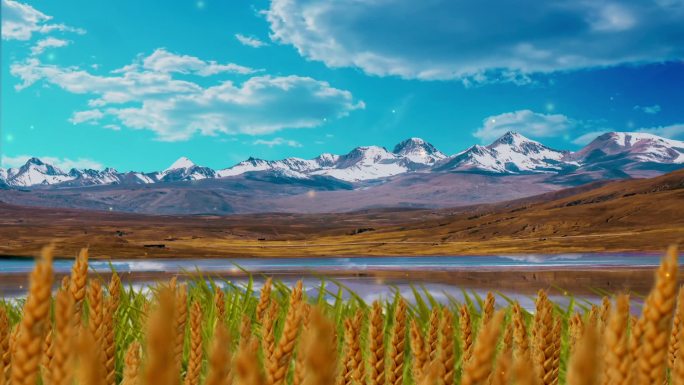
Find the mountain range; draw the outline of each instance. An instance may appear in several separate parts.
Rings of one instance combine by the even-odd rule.
[[[218,170],[198,165],[183,156],[165,170],[153,172],[120,172],[109,167],[103,170],[72,169],[67,172],[33,157],[20,167],[0,170],[0,201],[22,204],[101,209],[156,213],[225,213],[267,211],[351,210],[387,206],[438,207],[513,199],[594,181],[638,177],[650,177],[684,167],[684,142],[645,133],[611,132],[599,136],[583,148],[575,152],[554,149],[515,132],[508,132],[487,146],[475,145],[449,157],[421,138],[411,138],[397,144],[391,151],[379,146],[358,147],[343,155],[324,153],[312,159],[289,158],[278,160],[248,159],[228,168]]]

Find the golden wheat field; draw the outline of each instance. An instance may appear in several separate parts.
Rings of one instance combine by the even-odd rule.
[[[25,300],[0,302],[0,385],[116,385],[231,385],[400,385],[404,384],[523,385],[621,385],[684,384],[684,291],[676,283],[678,265],[676,248],[670,248],[656,273],[655,287],[643,301],[641,316],[634,316],[627,293],[604,298],[600,306],[563,308],[553,303],[543,290],[538,293],[535,312],[529,313],[513,301],[498,305],[491,293],[483,300],[443,305],[417,296],[413,306],[400,296],[368,305],[356,296],[349,300],[305,297],[301,282],[291,288],[269,278],[258,294],[251,287],[219,286],[207,278],[181,283],[173,279],[144,291],[124,287],[115,273],[108,283],[88,276],[88,251],[83,249],[74,263],[70,277],[66,277],[53,297],[52,250],[46,247],[31,274],[29,291]]]

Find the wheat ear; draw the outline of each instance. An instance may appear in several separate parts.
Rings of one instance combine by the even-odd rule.
[[[235,360],[235,368],[237,380],[237,385],[265,385],[266,383],[258,365],[258,361],[257,348],[255,344],[245,343],[246,344],[241,344]]]
[[[11,329],[10,321],[4,306],[0,306],[0,384],[9,384],[9,379],[11,363],[10,341]]]
[[[208,376],[205,385],[229,385],[230,381],[230,377],[231,361],[229,348],[230,344],[230,340],[226,326],[223,322],[218,322],[215,328],[212,345],[208,360]],[[199,382],[199,369],[201,369],[201,361],[198,370],[198,378],[197,385]],[[194,307],[191,316],[194,320]]]
[[[52,384],[50,367],[53,358],[54,350],[53,331],[49,322],[46,326],[47,332],[44,338],[43,345],[43,353],[41,358],[42,374],[42,379],[44,384]]]
[[[202,309],[198,301],[194,301],[191,307],[190,324],[190,346],[189,359],[185,378],[184,385],[199,385],[202,366],[203,353],[202,336]],[[216,325],[220,325],[223,323],[219,323]]]
[[[28,295],[24,306],[23,313],[19,326],[19,333],[14,344],[11,371],[11,385],[35,385],[39,372],[39,365],[41,361],[43,334],[51,303],[51,291],[53,280],[52,256],[53,250],[52,246],[43,249],[41,257],[31,274]]]
[[[256,317],[258,321],[263,323],[263,319],[266,314],[267,309],[270,307],[271,300],[272,280],[269,276],[266,280],[262,288],[260,294],[260,298],[256,310]]]
[[[669,367],[670,369],[674,368],[674,363],[678,352],[679,342],[678,344],[679,333],[682,328],[682,321],[684,321],[684,286],[681,286],[678,291],[676,309],[673,321],[669,344]]]
[[[169,385],[175,385],[179,384],[179,372],[175,363],[176,320],[175,316],[176,300],[174,291],[167,287],[162,287],[157,294],[158,300],[156,306],[149,316],[147,321],[146,342],[146,362],[143,377],[143,385],[154,385],[158,384]]]
[[[675,359],[670,375],[671,385],[684,385],[684,354],[676,354]],[[677,339],[677,345],[678,343],[677,351],[678,353],[684,351],[684,327],[680,327],[679,332]],[[679,313],[680,307],[684,306],[681,302],[677,304]]]
[[[302,352],[304,356],[305,372],[303,385],[330,385],[334,384],[335,380],[337,356],[337,349],[334,342],[335,336],[334,325],[323,315],[319,309],[313,309],[311,313],[309,326],[303,334],[302,341]]]
[[[661,264],[656,274],[655,285],[648,297],[644,306],[643,315],[645,320],[639,357],[637,358],[638,378],[639,385],[662,384],[665,378],[665,369],[667,365],[667,346],[676,294],[677,268],[677,247],[671,246]]]
[[[71,274],[69,281],[69,289],[74,301],[74,316],[72,319],[77,329],[80,328],[82,321],[82,313],[83,303],[86,296],[88,269],[88,249],[83,247],[80,251],[72,267]]]
[[[124,362],[123,379],[121,385],[140,385],[140,370],[141,360],[140,353],[141,347],[138,342],[135,341],[131,343],[126,351]]]
[[[104,299],[101,282],[99,279],[91,280],[88,290],[88,304],[89,308],[88,317],[88,327],[98,345],[101,345],[103,334],[103,319],[104,315],[103,311],[104,307]]]
[[[482,326],[486,325],[489,320],[490,320],[494,313],[495,307],[495,297],[491,291],[487,292],[487,293],[482,312]]]
[[[473,344],[472,327],[472,321],[469,310],[466,304],[464,304],[460,307],[459,312],[460,316],[459,320],[459,324],[461,333],[461,342],[462,360],[463,364],[468,363],[472,355]]]
[[[612,311],[604,330],[605,361],[606,365],[604,369],[605,376],[604,381],[604,385],[621,384],[625,384],[627,380],[631,366],[631,361],[628,349],[628,337],[627,330],[630,306],[629,301],[629,296],[625,295],[617,296],[616,305]]]
[[[592,325],[585,330],[576,348],[571,355],[567,377],[567,385],[599,385],[599,366],[600,348],[598,344],[597,326]]]
[[[507,385],[510,383],[512,375],[511,376],[512,356],[512,350],[509,349],[501,352],[501,354],[497,357],[493,372],[490,381],[491,385]]]
[[[187,324],[188,312],[188,294],[187,285],[183,284],[176,286],[174,281],[171,286],[175,290],[174,311],[174,323],[175,335],[173,352],[174,350],[174,363],[177,371],[179,374],[182,366],[183,355]]]
[[[471,359],[465,365],[461,385],[484,385],[489,377],[492,371],[493,360],[496,352],[496,347],[504,317],[504,312],[499,310],[492,318],[480,331],[478,335]]]
[[[106,385],[106,379],[102,364],[103,359],[101,356],[101,349],[98,345],[97,339],[93,334],[90,329],[81,329],[78,339],[77,346],[77,353],[79,362],[78,369],[78,376],[80,384],[95,385]]]
[[[423,366],[423,369],[427,369],[428,364],[429,366],[429,361],[436,360],[438,355],[439,348],[438,344],[439,334],[439,329],[441,312],[439,307],[435,306],[432,310],[430,314],[429,321],[426,338],[426,346],[428,357]]]
[[[442,375],[443,385],[453,385],[455,381],[455,353],[454,330],[453,326],[454,322],[454,316],[452,312],[445,307],[442,312],[442,317],[440,327],[441,342],[440,359],[443,370]]]
[[[299,323],[301,314],[300,309],[302,298],[302,281],[298,281],[290,296],[290,301],[288,311],[286,315],[283,331],[276,348],[268,364],[267,371],[267,380],[270,385],[282,385],[285,379],[300,327]]]
[[[410,333],[410,340],[412,356],[413,356],[412,369],[413,378],[416,383],[423,378],[423,372],[424,368],[427,369],[428,361],[428,352],[425,345],[426,345],[424,337],[416,319],[415,318],[411,320]],[[379,338],[382,339],[382,334]],[[377,384],[378,382],[372,383]]]
[[[547,385],[553,385],[557,383],[558,377],[557,355],[556,336],[556,321],[554,323],[553,306],[546,295],[545,291],[540,291],[537,301],[534,328],[535,361],[537,366],[542,384]]]
[[[402,298],[400,298],[396,306],[394,316],[394,322],[390,348],[388,376],[387,377],[389,385],[403,385],[404,361],[406,340],[407,308],[406,301]]]
[[[296,354],[294,368],[294,372],[292,381],[292,385],[302,385],[304,380],[305,374],[305,365],[304,361],[305,357],[302,351],[303,347],[302,346],[301,337],[297,342]],[[305,330],[309,327],[310,315],[312,309],[311,305],[307,303],[303,303],[301,307],[301,321],[303,330]]]
[[[105,302],[103,310],[102,338],[101,338],[105,368],[106,382],[107,385],[116,385],[116,349],[115,326],[115,315],[118,305],[118,300],[109,296]],[[113,300],[117,302],[117,304],[112,304]]]
[[[225,298],[225,294],[221,288],[217,286],[214,292],[214,304],[216,312],[216,317],[219,322],[225,322],[225,313],[226,309]]]

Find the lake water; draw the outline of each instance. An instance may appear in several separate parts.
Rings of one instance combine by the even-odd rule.
[[[426,290],[438,301],[446,303],[452,300],[463,301],[465,294],[485,296],[487,289],[467,289],[439,282],[411,282],[410,271],[468,271],[547,268],[594,268],[615,266],[644,267],[655,267],[659,265],[661,254],[600,253],[584,254],[468,256],[393,257],[313,258],[289,258],[283,259],[265,258],[253,259],[237,258],[215,259],[157,259],[90,261],[90,268],[96,272],[107,273],[112,266],[119,272],[147,273],[164,272],[168,273],[201,271],[209,273],[216,272],[239,272],[243,270],[254,275],[254,284],[257,291],[263,282],[262,274],[273,275],[290,286],[299,279],[303,279],[305,288],[310,296],[315,296],[322,283],[320,276],[335,272],[360,272],[377,270],[390,271],[407,271],[406,278],[387,280],[372,277],[354,276],[339,277],[326,283],[328,291],[335,292],[342,287],[344,297],[349,299],[351,290],[368,302],[381,298],[388,298],[398,291],[411,302],[415,301],[414,288],[423,294]],[[0,273],[18,274],[27,273],[34,267],[31,259],[0,259]],[[498,292],[498,301],[505,301],[504,296],[515,298],[527,309],[533,309],[534,303],[530,293],[507,292]],[[0,296],[15,297],[23,295],[26,288],[0,285]],[[54,265],[56,271],[66,273],[71,270],[72,260],[55,260]],[[153,283],[143,280],[127,282],[134,287],[141,289]],[[567,304],[570,297],[562,294],[550,296],[560,304]],[[246,285],[247,279],[243,277],[232,277],[229,282],[238,286]],[[600,300],[599,295],[585,295],[580,300],[594,303]]]
[[[545,268],[552,267],[580,267],[584,268],[618,266],[646,267],[658,266],[661,254],[627,253],[603,253],[577,254],[561,254],[547,255],[543,254],[484,256],[449,256],[407,257],[297,258],[260,258],[256,259],[238,258],[214,259],[159,259],[113,260],[109,261],[91,260],[90,267],[97,272],[105,272],[110,270],[110,263],[118,272],[174,272],[199,270],[209,272],[243,269],[252,273],[291,272],[315,272],[385,270],[448,270],[497,269],[535,267]],[[33,267],[33,261],[29,259],[0,259],[0,273],[16,273],[29,272]],[[69,260],[57,260],[53,263],[57,272],[69,272],[73,261]]]

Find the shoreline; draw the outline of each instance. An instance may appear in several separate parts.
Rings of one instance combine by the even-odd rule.
[[[320,278],[335,279],[357,279],[374,280],[376,284],[387,285],[406,283],[418,286],[422,284],[435,283],[444,284],[465,289],[473,289],[510,291],[523,294],[533,294],[540,289],[544,289],[552,293],[564,295],[570,293],[574,295],[591,294],[595,295],[599,291],[614,293],[625,292],[644,294],[648,292],[652,286],[656,267],[611,266],[607,267],[547,267],[534,268],[529,267],[507,268],[484,268],[440,270],[434,269],[427,270],[405,269],[347,270],[318,272],[314,270],[297,272],[289,270],[276,270],[265,272],[247,272],[240,270],[231,270],[200,272],[189,271],[173,272],[147,271],[119,272],[122,281],[127,284],[163,281],[175,276],[181,279],[191,279],[200,277],[221,280],[238,280],[252,277],[259,281],[264,276],[271,276],[280,279]],[[0,293],[21,291],[28,282],[28,273],[0,273]],[[108,280],[112,272],[90,272],[90,276]],[[56,272],[54,284],[58,285],[67,272]],[[684,272],[680,272],[677,280],[684,281]]]

